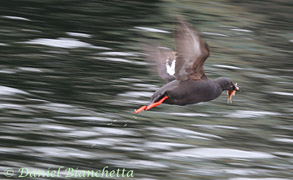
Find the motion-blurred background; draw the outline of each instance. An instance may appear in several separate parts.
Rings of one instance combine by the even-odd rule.
[[[148,180],[192,180],[197,179],[262,180],[266,178],[287,180],[293,178],[293,89],[293,61],[293,20],[292,16],[293,2],[289,0],[275,0],[265,1],[249,0],[240,2],[235,0],[196,1],[188,0],[179,1],[169,0],[136,1],[126,0],[120,1],[28,0],[2,0],[0,6],[0,175],[4,177],[3,169],[25,167],[33,169],[52,169],[61,166],[83,169],[100,169],[107,165],[110,169],[121,168],[133,169],[135,177],[127,179]],[[173,31],[177,16],[182,17],[198,30],[210,46],[211,55],[205,64],[206,73],[211,78],[222,76],[230,77],[241,86],[241,92],[237,93],[231,106],[226,103],[227,96],[224,92],[221,97],[211,102],[182,107],[178,106],[162,105],[147,112],[134,116],[133,110],[148,103],[153,92],[165,83],[158,75],[149,71],[153,66],[146,61],[140,48],[143,41],[151,39],[159,42],[163,46],[174,48]],[[8,179],[20,179],[15,176]]]

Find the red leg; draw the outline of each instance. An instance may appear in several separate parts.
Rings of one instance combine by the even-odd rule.
[[[146,110],[146,111],[163,103],[168,97],[169,96],[166,96],[164,97],[158,101],[154,103],[147,106],[143,106],[133,112],[136,114],[137,114],[144,110]]]
[[[143,106],[133,112],[135,113],[136,114],[137,114],[146,109],[147,107],[148,106]]]
[[[164,97],[160,100],[154,103],[147,106],[145,110],[148,110],[161,104],[169,97],[167,96]]]

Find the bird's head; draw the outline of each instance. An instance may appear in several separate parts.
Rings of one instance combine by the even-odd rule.
[[[235,92],[240,90],[240,87],[236,84],[238,83],[233,83],[233,81],[229,78],[219,78],[217,79],[216,80],[216,81],[222,89],[223,91],[225,90],[229,91],[226,93],[228,94],[228,98],[227,102],[230,103],[232,103],[232,96],[233,96],[237,93]]]

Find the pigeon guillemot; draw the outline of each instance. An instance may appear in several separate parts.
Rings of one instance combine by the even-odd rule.
[[[231,79],[222,77],[213,80],[206,77],[203,67],[205,60],[209,57],[210,53],[208,45],[204,42],[195,30],[190,27],[190,25],[183,21],[180,20],[175,30],[175,42],[177,53],[168,48],[149,46],[145,49],[148,55],[148,59],[155,62],[158,71],[161,78],[168,80],[169,82],[155,92],[152,96],[150,105],[141,107],[133,112],[136,114],[144,110],[148,110],[163,103],[169,104],[180,105],[194,104],[196,103],[210,101],[220,96],[223,91],[228,90],[228,103],[232,103],[232,97],[239,88],[236,83],[234,84]]]

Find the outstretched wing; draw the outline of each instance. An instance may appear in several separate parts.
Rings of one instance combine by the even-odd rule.
[[[205,77],[203,66],[205,61],[210,54],[208,46],[201,38],[196,31],[189,26],[186,22],[180,21],[178,25],[175,32],[176,49],[178,55],[176,59],[175,72],[175,77],[182,80],[185,79],[200,79]]]
[[[148,55],[148,60],[155,63],[157,68],[157,70],[161,78],[171,81],[175,79],[175,70],[176,54],[175,52],[168,48],[155,46],[145,45],[144,50],[145,48],[145,51]]]

